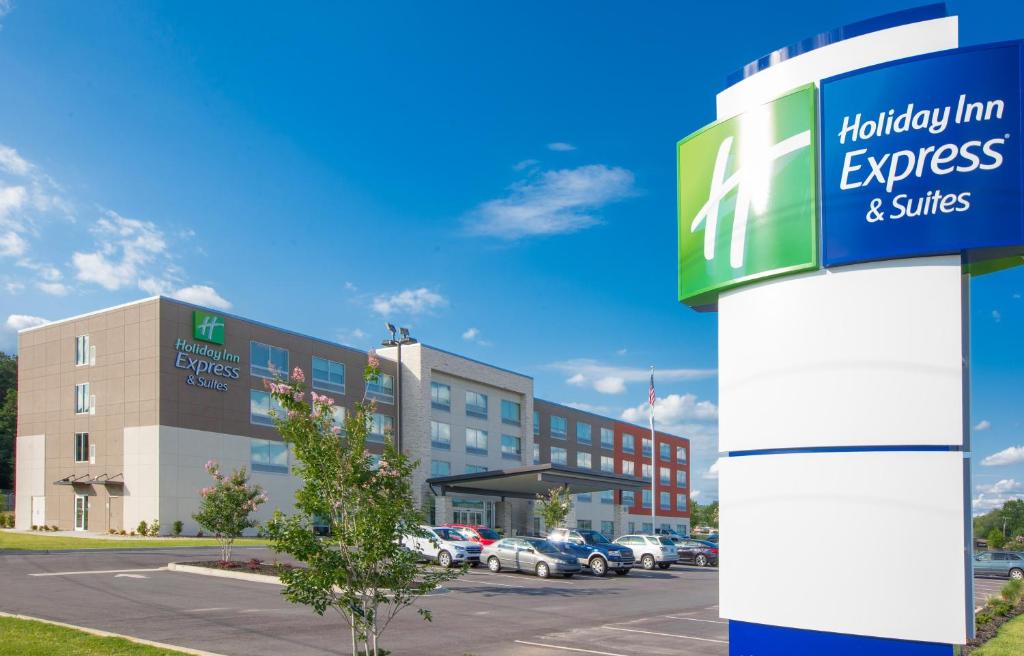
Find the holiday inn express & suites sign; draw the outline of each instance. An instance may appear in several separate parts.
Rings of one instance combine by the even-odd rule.
[[[174,367],[186,370],[185,381],[187,385],[227,392],[229,382],[240,378],[240,368],[234,365],[240,363],[240,356],[223,348],[217,348],[209,344],[223,345],[225,323],[222,317],[204,311],[194,310],[192,323],[194,340],[209,343],[198,343],[182,338],[175,339],[175,354]]]

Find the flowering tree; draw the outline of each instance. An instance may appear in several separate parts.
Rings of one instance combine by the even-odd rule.
[[[572,508],[572,503],[568,487],[551,487],[546,494],[537,495],[538,505],[538,510],[544,522],[545,529],[549,530],[561,527]]]
[[[229,561],[233,543],[245,529],[254,527],[259,524],[249,516],[260,506],[267,501],[267,496],[259,485],[249,484],[248,474],[244,466],[228,475],[222,474],[219,464],[211,459],[204,467],[213,479],[213,485],[200,490],[201,499],[199,511],[192,516],[202,528],[214,534],[221,546],[222,561]]]
[[[345,420],[343,428],[334,424],[334,399],[311,391],[306,402],[304,372],[296,367],[288,381],[275,381],[269,388],[284,410],[284,416],[275,416],[275,423],[283,438],[292,446],[298,462],[292,469],[304,480],[296,494],[296,514],[287,517],[278,511],[265,528],[274,549],[294,557],[306,566],[280,572],[288,601],[306,604],[322,616],[328,609],[338,612],[350,627],[352,654],[378,655],[378,640],[396,614],[445,581],[460,575],[463,570],[434,570],[419,563],[419,555],[401,546],[403,535],[419,534],[422,517],[412,504],[410,476],[416,465],[396,449],[390,435],[386,436],[382,455],[377,463],[365,447],[374,404],[363,399]],[[372,354],[364,373],[365,382],[379,375],[379,362]],[[330,527],[327,537],[316,536],[313,523]],[[430,612],[420,607],[419,613],[429,621]]]

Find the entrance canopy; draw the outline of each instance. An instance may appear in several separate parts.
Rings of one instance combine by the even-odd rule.
[[[426,481],[436,494],[445,495],[452,492],[469,494],[531,499],[556,487],[567,487],[571,494],[616,490],[635,491],[649,488],[649,483],[627,476],[596,472],[590,470],[546,463],[536,465],[507,469],[431,478]]]

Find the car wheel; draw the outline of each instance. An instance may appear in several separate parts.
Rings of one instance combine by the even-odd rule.
[[[536,573],[538,577],[543,578],[548,578],[550,575],[550,571],[549,567],[546,563],[542,562],[537,565],[536,569]]]
[[[699,567],[704,567],[708,565],[708,560],[706,556],[702,554],[698,554],[695,559],[695,565]]]
[[[452,558],[451,554],[447,551],[442,550],[438,556],[438,563],[441,567],[446,568],[451,567],[452,563]]]
[[[654,569],[655,565],[655,560],[653,556],[649,554],[645,554],[641,559],[641,563],[644,569],[649,570]]]
[[[1024,579],[1024,570],[1017,568],[1012,568],[1009,573],[1009,578],[1017,580]]]
[[[667,569],[670,567],[671,563],[659,563],[658,566],[661,569]]]
[[[607,571],[607,564],[603,557],[597,556],[592,559],[589,564],[591,571],[595,576],[602,577],[606,575]]]
[[[501,569],[500,562],[498,558],[493,556],[488,559],[488,566],[491,572],[499,572]]]
[[[615,574],[622,576],[628,575],[630,571],[630,569],[617,569]]]
[[[574,573],[566,573],[562,575],[564,576],[563,577],[567,579],[572,578],[574,575]]]

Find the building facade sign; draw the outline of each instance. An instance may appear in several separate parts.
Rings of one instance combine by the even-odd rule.
[[[224,344],[224,318],[202,311],[197,310],[193,312],[193,338],[198,340],[220,345]]]
[[[240,356],[223,348],[218,349],[207,344],[198,344],[183,338],[177,338],[175,342],[175,354],[174,367],[188,371],[184,381],[189,385],[225,392],[228,390],[228,381],[240,379],[240,368],[232,365],[240,362]],[[223,346],[225,325],[224,318],[196,309],[193,313],[193,339]]]

